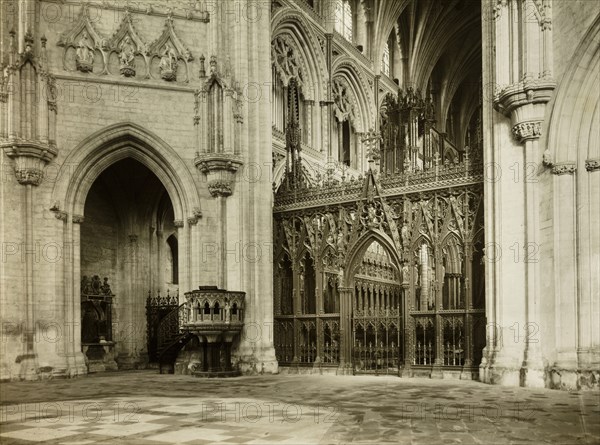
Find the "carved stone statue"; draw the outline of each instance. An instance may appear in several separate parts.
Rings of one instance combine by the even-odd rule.
[[[406,221],[404,221],[402,226],[401,229],[401,239],[403,248],[408,248],[410,240],[409,237],[409,230]]]
[[[119,56],[120,64],[120,73],[126,77],[132,77],[136,75],[134,61],[136,49],[131,40],[129,36],[126,36],[119,46],[120,50]]]
[[[84,32],[80,40],[79,40],[76,52],[76,66],[77,70],[84,72],[90,72],[93,70],[94,52],[95,49],[90,40],[87,32]]]
[[[178,61],[178,56],[176,51],[170,42],[166,43],[161,59],[159,67],[161,73],[161,77],[165,80],[170,81],[176,80],[176,76]]]
[[[108,296],[112,295],[112,292],[110,286],[108,282],[108,278],[104,276],[104,280],[102,285],[100,288],[101,293]]]
[[[407,262],[405,261],[402,267],[402,277],[401,275],[402,280],[402,284],[408,284],[409,280],[409,268]]]
[[[230,322],[230,317],[231,313],[229,303],[226,299],[224,307],[224,318],[225,322]]]
[[[415,260],[414,268],[415,286],[419,286],[420,284],[420,277],[419,266],[417,262]]]

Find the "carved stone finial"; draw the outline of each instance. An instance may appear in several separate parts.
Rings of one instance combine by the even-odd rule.
[[[199,72],[199,76],[200,78],[204,78],[206,76],[205,65],[205,57],[203,54],[199,57],[200,67]]]

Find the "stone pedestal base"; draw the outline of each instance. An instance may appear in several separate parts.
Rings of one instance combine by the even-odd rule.
[[[111,371],[115,371],[119,368],[115,360],[114,342],[105,342],[103,343],[92,343],[82,344],[83,354],[86,360],[87,370],[88,373]]]
[[[66,377],[73,378],[81,375],[85,375],[89,372],[86,363],[86,358],[83,352],[79,351],[74,354],[67,357],[67,362]],[[115,364],[116,367],[116,361]]]

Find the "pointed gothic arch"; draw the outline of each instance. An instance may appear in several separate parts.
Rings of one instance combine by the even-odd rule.
[[[281,8],[276,11],[271,20],[272,38],[272,42],[277,40],[277,38],[287,38],[290,43],[296,52],[301,66],[304,71],[304,84],[302,88],[302,92],[306,100],[312,100],[316,101],[323,100],[326,94],[327,71],[323,52],[315,35],[306,21],[302,14],[289,8]]]
[[[392,264],[399,272],[401,269],[401,259],[400,254],[396,248],[393,240],[383,231],[376,229],[370,229],[362,234],[362,235],[353,245],[349,247],[346,261],[344,265],[344,286],[348,287],[352,287],[352,283],[354,279],[354,274],[356,269],[362,261],[365,253],[369,246],[375,241],[382,246],[388,255]]]
[[[181,220],[200,212],[200,201],[193,178],[187,166],[174,149],[156,135],[140,126],[131,122],[123,122],[98,131],[87,137],[74,148],[66,159],[60,171],[52,195],[56,209],[71,215],[84,215],[84,206],[87,193],[96,178],[107,168],[119,160],[131,157],[146,166],[158,177],[165,187],[173,204],[176,220]],[[74,167],[74,171],[66,171]]]

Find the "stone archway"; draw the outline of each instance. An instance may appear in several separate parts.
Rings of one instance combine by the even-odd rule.
[[[179,252],[179,284],[184,289],[190,289],[193,281],[194,262],[190,247],[199,233],[193,230],[200,216],[200,202],[196,185],[187,164],[168,144],[152,133],[138,125],[128,122],[114,125],[93,134],[82,141],[65,160],[59,172],[52,196],[54,204],[51,210],[63,221],[63,244],[69,248],[68,254],[73,261],[65,263],[57,273],[63,276],[63,280],[57,280],[57,294],[64,294],[65,318],[73,327],[72,335],[66,336],[65,349],[72,358],[70,367],[75,368],[74,373],[85,373],[85,361],[81,351],[81,332],[79,328],[81,317],[81,278],[83,274],[81,268],[81,226],[85,219],[86,199],[94,183],[107,169],[124,160],[135,161],[154,176],[165,192],[172,205],[173,225],[177,233]],[[145,331],[145,326],[135,322],[139,317],[130,316],[129,333]],[[132,351],[127,350],[127,354],[139,355],[139,342],[134,342]],[[130,239],[135,252],[137,240],[134,233]],[[137,366],[138,360],[134,358],[132,366]],[[140,297],[145,299],[147,288]]]

